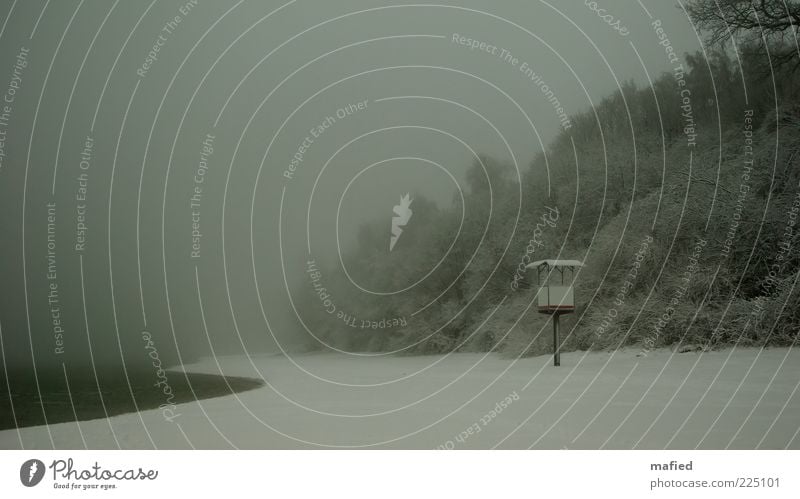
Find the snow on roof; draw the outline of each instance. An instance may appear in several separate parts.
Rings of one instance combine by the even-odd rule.
[[[545,265],[549,267],[583,267],[584,265],[581,261],[575,260],[563,260],[547,259],[545,260],[541,260],[528,264],[525,268],[536,268],[542,265]]]

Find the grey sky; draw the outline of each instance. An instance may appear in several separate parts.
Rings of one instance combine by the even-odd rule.
[[[300,279],[306,258],[306,213],[316,259],[333,261],[337,245],[349,246],[360,223],[385,216],[388,230],[392,207],[405,192],[418,192],[443,204],[451,199],[459,181],[472,160],[470,149],[508,162],[514,157],[522,170],[558,132],[563,122],[540,86],[547,85],[567,115],[584,111],[627,79],[642,85],[671,67],[650,23],[659,18],[677,54],[699,49],[699,41],[681,8],[672,2],[600,0],[596,3],[630,32],[624,37],[583,2],[481,1],[460,0],[410,6],[390,1],[296,1],[263,18],[282,5],[277,2],[158,1],[137,23],[151,2],[118,2],[88,0],[42,2],[1,2],[0,15],[7,23],[0,39],[0,83],[5,87],[21,47],[31,51],[7,128],[0,182],[4,297],[0,310],[7,354],[27,360],[32,341],[42,362],[56,361],[47,298],[47,202],[56,202],[58,286],[62,291],[65,351],[75,360],[85,359],[87,338],[81,293],[85,293],[90,330],[95,330],[96,351],[142,355],[135,349],[142,329],[157,329],[165,349],[177,343],[191,355],[207,351],[203,317],[213,343],[226,352],[247,347],[273,349],[253,276],[257,276],[262,306],[276,334],[289,338],[295,328],[285,290],[279,239],[283,240],[284,266],[289,285]],[[87,137],[93,142],[88,184],[86,250],[75,251],[78,175]],[[197,217],[191,205],[200,160],[207,162]],[[193,220],[202,234],[200,258],[191,258]],[[23,196],[25,201],[26,306],[22,267]],[[195,276],[199,281],[206,315],[200,316]],[[289,172],[291,158],[302,149],[302,160]],[[200,158],[209,135],[214,153]],[[475,50],[455,34],[477,41]],[[526,66],[542,79],[533,82]]]

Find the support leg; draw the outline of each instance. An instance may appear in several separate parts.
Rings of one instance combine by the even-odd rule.
[[[560,314],[556,311],[553,316],[553,336],[554,366],[560,366],[560,348],[559,325],[559,320]]]

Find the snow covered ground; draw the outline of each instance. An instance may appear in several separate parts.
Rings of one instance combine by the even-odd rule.
[[[294,356],[222,357],[186,366],[187,371],[219,373],[217,361],[226,375],[263,377],[267,386],[235,395],[179,405],[172,423],[158,409],[104,419],[0,432],[0,448],[250,448],[368,447],[373,448],[623,448],[800,448],[800,351],[789,349],[737,349],[707,353],[674,353],[663,349],[638,358],[635,350],[600,353],[573,352],[562,355],[562,366],[554,369],[548,356],[513,361],[491,354],[460,354],[413,357],[353,356],[325,353]]]

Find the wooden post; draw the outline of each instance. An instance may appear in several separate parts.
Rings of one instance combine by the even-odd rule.
[[[559,321],[560,314],[557,310],[553,315],[553,338],[554,346],[553,344],[554,358],[554,366],[560,366],[560,360]]]

